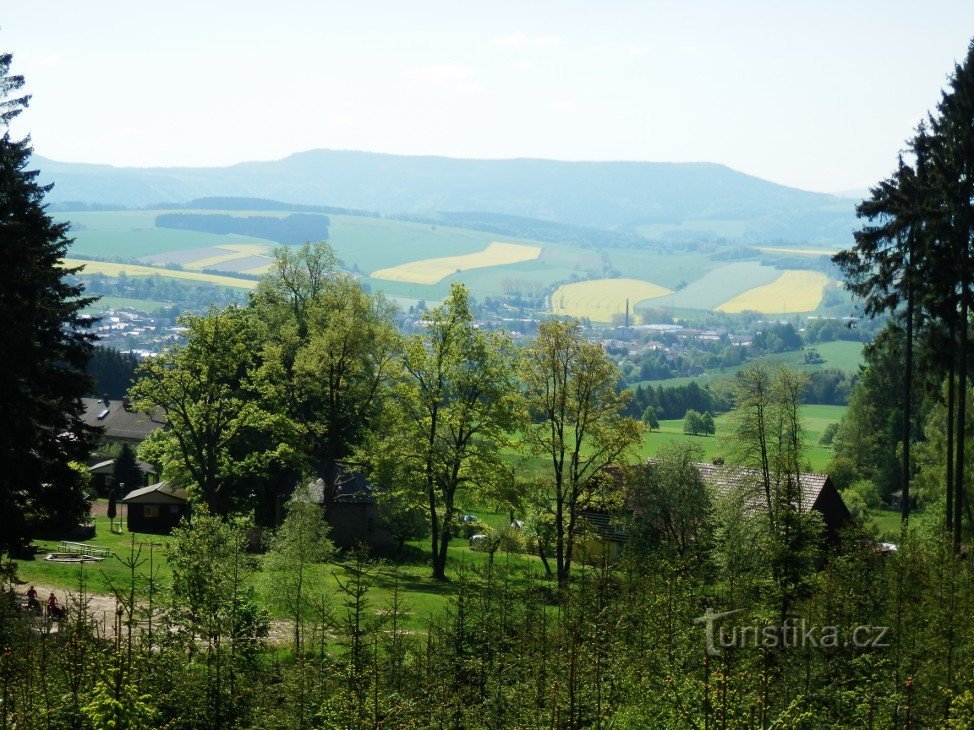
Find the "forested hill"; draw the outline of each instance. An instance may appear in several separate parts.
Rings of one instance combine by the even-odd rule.
[[[32,161],[41,171],[41,183],[56,183],[47,200],[139,206],[184,202],[204,196],[237,196],[271,198],[298,204],[340,206],[392,214],[428,215],[445,211],[496,214],[637,233],[652,240],[727,239],[738,240],[849,243],[854,223],[854,201],[778,185],[713,163],[569,162],[536,159],[482,160],[402,156],[346,151],[312,150],[270,162],[248,162],[221,168],[119,168],[103,165],[58,162],[37,156]]]

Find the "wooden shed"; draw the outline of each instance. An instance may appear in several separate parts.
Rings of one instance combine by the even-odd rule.
[[[185,489],[172,487],[168,482],[164,481],[131,491],[121,501],[126,505],[127,517],[127,527],[130,532],[161,534],[169,534],[182,518],[189,517],[190,509]]]

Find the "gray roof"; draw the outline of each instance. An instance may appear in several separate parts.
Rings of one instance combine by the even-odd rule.
[[[754,490],[754,497],[760,499],[762,480],[760,471],[752,468],[699,462],[695,464],[704,482],[716,488],[718,492],[725,494],[735,490],[747,492]],[[813,509],[829,479],[827,475],[802,472],[799,476],[799,487],[802,503],[802,510],[807,511]]]
[[[173,502],[184,502],[188,499],[186,489],[173,487],[167,481],[163,481],[156,484],[136,489],[128,493],[121,501],[128,503],[138,502],[141,503],[151,503],[157,501],[172,503]]]
[[[155,414],[152,420],[146,413],[125,409],[122,400],[110,400],[106,402],[99,398],[82,398],[85,411],[81,419],[90,426],[103,428],[106,437],[134,441],[142,441],[153,431],[164,426],[164,416],[160,413]]]
[[[115,460],[110,459],[95,464],[89,467],[88,471],[93,474],[108,474],[113,472]],[[148,474],[156,474],[156,469],[152,464],[140,460],[136,460],[136,464],[143,473]]]

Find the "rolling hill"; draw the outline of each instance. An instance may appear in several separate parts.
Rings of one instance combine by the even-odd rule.
[[[56,184],[47,199],[51,202],[77,201],[138,207],[164,203],[182,203],[204,196],[235,196],[271,198],[298,204],[338,206],[396,214],[461,217],[505,216],[537,221],[632,233],[656,241],[717,240],[795,243],[848,243],[854,223],[853,200],[786,187],[712,163],[601,162],[571,162],[535,159],[483,160],[403,156],[349,151],[311,150],[274,161],[242,163],[222,168],[121,168],[104,165],[58,162],[35,155],[33,162],[41,172],[40,182]]]

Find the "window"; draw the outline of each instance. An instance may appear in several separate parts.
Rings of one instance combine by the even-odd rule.
[[[144,517],[149,518],[155,518],[159,516],[159,505],[144,505],[143,512]]]

